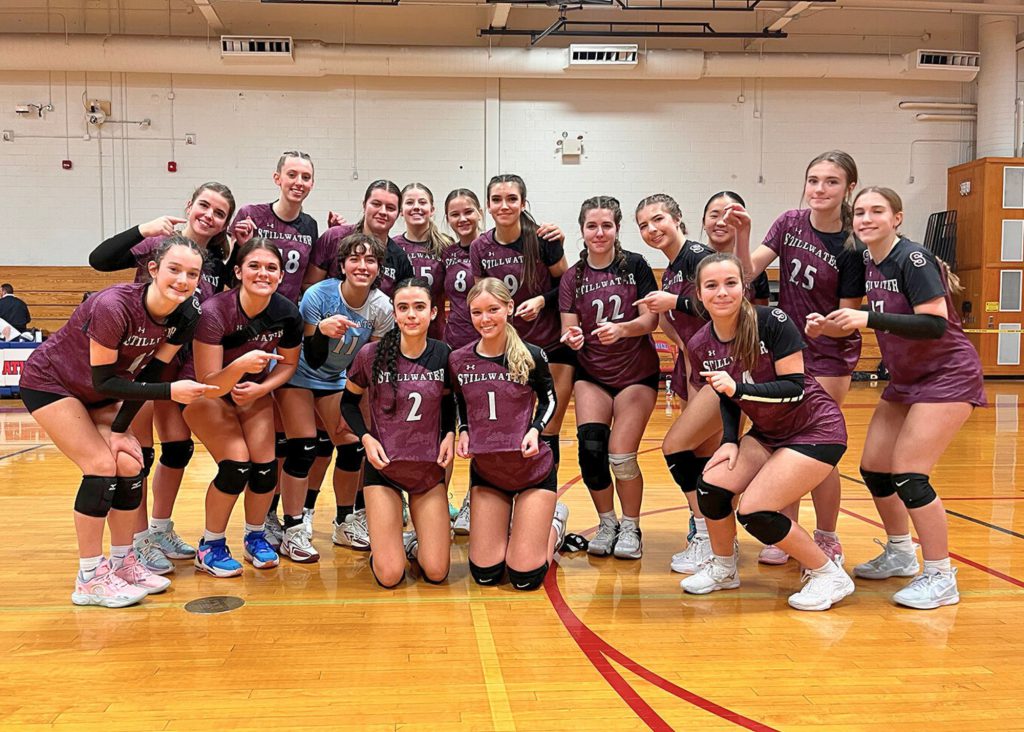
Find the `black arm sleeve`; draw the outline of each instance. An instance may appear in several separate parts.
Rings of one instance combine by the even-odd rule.
[[[115,363],[91,367],[93,388],[106,396],[124,400],[171,400],[170,384],[166,382],[141,382],[142,372],[139,376],[140,381],[133,381],[117,376]],[[167,364],[153,359],[157,365],[153,373],[158,376],[162,370]]]
[[[112,423],[111,431],[115,433],[124,433],[130,427],[131,423],[144,404],[146,400],[125,400]],[[164,370],[169,365],[158,359],[153,359],[138,374],[138,382],[145,382],[153,386],[157,386],[162,377]],[[169,397],[170,385],[166,384]]]
[[[360,405],[363,395],[355,393],[346,389],[343,393],[341,401],[341,412],[342,416],[349,428],[357,437],[361,438],[368,433],[364,418],[360,409]]]
[[[751,401],[785,403],[799,401],[803,398],[805,378],[803,372],[794,374],[778,375],[776,381],[752,384],[742,383],[737,383],[734,397]]]
[[[694,317],[706,317],[698,309],[697,303],[686,295],[680,294],[677,298],[675,310],[679,311]]]
[[[305,337],[303,341],[303,353],[306,359],[307,364],[314,370],[319,369],[327,360],[329,353],[329,339],[317,327],[312,335]]]
[[[456,433],[457,426],[456,422],[457,416],[457,408],[454,394],[450,393],[442,395],[441,414],[441,434],[443,436],[450,432]]]
[[[910,339],[923,340],[938,339],[942,337],[948,325],[948,319],[939,316],[928,314],[908,314],[880,313],[873,311],[868,312],[868,327]]]
[[[131,248],[143,241],[144,238],[137,225],[104,241],[89,254],[89,264],[95,270],[105,272],[134,268],[137,264],[135,258],[131,253]]]
[[[534,354],[535,366],[531,373],[531,385],[537,396],[537,402],[535,414],[531,426],[541,432],[551,420],[556,410],[557,400],[554,390],[553,380],[547,360],[541,355]]]
[[[459,421],[459,434],[470,431],[469,430],[467,407],[463,395],[459,392],[453,392]]]
[[[739,432],[741,416],[741,411],[738,405],[731,399],[722,394],[719,394],[720,404],[720,409],[723,425],[723,431],[722,444],[732,443],[737,444],[739,440]]]
[[[562,276],[557,277],[553,277],[553,289],[545,292],[543,296],[545,304],[545,308],[553,308],[557,310],[559,305],[560,281],[561,283]]]

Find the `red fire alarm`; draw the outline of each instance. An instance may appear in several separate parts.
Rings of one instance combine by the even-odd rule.
[[[71,170],[73,166],[73,165],[71,160],[64,159],[66,160],[62,160],[62,169],[67,170]]]
[[[167,164],[167,171],[171,173],[177,172],[177,163],[174,161],[169,161]]]

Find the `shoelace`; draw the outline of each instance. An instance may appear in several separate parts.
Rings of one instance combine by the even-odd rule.
[[[164,535],[166,540],[174,549],[182,552],[189,548],[183,538],[172,528],[167,531]]]
[[[149,562],[158,561],[166,558],[160,548],[148,537],[141,542],[137,550],[144,560]]]
[[[273,548],[267,540],[265,532],[252,532],[247,538],[248,542],[250,545],[250,553],[254,554],[266,552],[273,552]]]
[[[216,562],[224,561],[230,558],[230,555],[226,543],[222,541],[220,542],[211,542],[207,544],[213,561]]]

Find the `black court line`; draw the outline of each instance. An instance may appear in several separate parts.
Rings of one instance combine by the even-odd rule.
[[[4,460],[8,458],[12,457],[32,451],[44,446],[43,444],[39,444],[34,446],[30,447],[11,453],[0,456],[0,460]]]
[[[992,529],[1017,538],[1024,539],[1024,534],[990,523],[980,519],[948,509],[944,509],[946,514]],[[844,474],[840,474],[842,478],[858,483],[862,485],[866,485],[863,481]]]

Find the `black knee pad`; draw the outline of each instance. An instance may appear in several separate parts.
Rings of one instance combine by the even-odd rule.
[[[114,477],[93,476],[89,475],[83,477],[75,499],[74,510],[79,513],[96,518],[105,518],[111,509],[118,479]]]
[[[554,462],[557,466],[560,462],[560,443],[558,435],[541,435],[540,440],[549,445],[553,456]]]
[[[788,534],[792,526],[792,521],[782,513],[774,511],[757,511],[748,514],[744,513],[737,513],[737,519],[746,531],[765,545],[773,545],[783,540]]]
[[[369,561],[369,565],[371,570],[371,573],[379,586],[385,589],[395,589],[406,580],[406,574],[404,570],[400,578],[394,584],[388,585],[384,584],[377,575],[373,566],[373,558],[371,554]]]
[[[278,459],[283,459],[287,457],[287,437],[285,432],[275,432],[275,457]]]
[[[256,494],[266,494],[272,492],[277,487],[278,477],[276,460],[265,463],[252,463],[249,475],[249,489]]]
[[[334,446],[329,433],[322,430],[317,430],[316,436],[317,444],[316,454],[318,458],[330,458],[334,450]]]
[[[723,488],[708,483],[701,477],[698,482],[697,488],[698,498],[698,504],[705,517],[712,520],[719,520],[727,518],[733,511],[732,503],[735,497],[733,493]]]
[[[335,469],[346,472],[357,472],[361,469],[364,457],[364,449],[361,443],[351,443],[336,446],[336,460]]]
[[[935,501],[938,496],[930,484],[928,475],[916,473],[900,473],[892,475],[892,480],[896,493],[908,509],[915,509],[923,507]]]
[[[155,450],[151,447],[143,447],[141,448],[143,459],[143,463],[141,475],[144,477],[148,477],[151,471],[151,469],[155,461]]]
[[[214,486],[223,493],[230,495],[240,495],[244,490],[249,479],[252,465],[249,461],[244,461],[223,460],[218,463],[218,471],[213,481]]]
[[[141,504],[143,496],[143,487],[144,477],[141,473],[135,476],[116,478],[116,486],[111,505],[111,509],[123,511],[131,511],[137,509]]]
[[[878,498],[884,498],[892,495],[897,492],[893,482],[893,475],[890,473],[883,473],[865,470],[861,467],[860,471],[863,479],[871,495]]]
[[[510,582],[514,589],[524,591],[532,591],[537,589],[542,585],[550,564],[546,561],[543,565],[533,570],[523,572],[510,568],[508,570]]]
[[[287,455],[284,462],[283,471],[293,477],[300,478],[307,478],[311,468],[316,458],[317,440],[314,436],[310,438],[291,438],[287,440]]]
[[[668,454],[664,456],[668,469],[674,480],[684,493],[688,493],[697,489],[697,483],[701,473],[695,467],[696,455],[691,449]]]
[[[500,584],[504,576],[506,565],[504,561],[489,567],[481,567],[474,564],[470,559],[469,564],[471,576],[477,584],[485,586],[492,586]]]
[[[173,469],[185,469],[189,463],[194,453],[195,445],[193,440],[190,438],[185,440],[166,442],[162,443],[160,462],[163,466]]]
[[[611,488],[612,480],[608,462],[610,430],[609,426],[598,423],[586,423],[578,427],[577,433],[579,462],[582,480],[589,490],[596,491]]]

